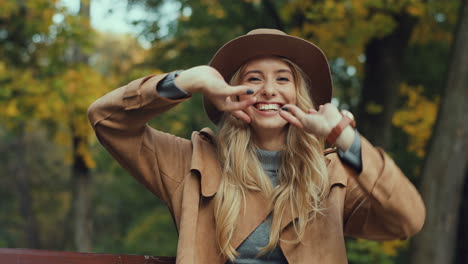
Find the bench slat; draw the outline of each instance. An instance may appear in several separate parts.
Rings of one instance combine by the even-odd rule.
[[[0,263],[3,264],[77,264],[175,264],[175,257],[164,257],[146,256],[134,255],[112,254],[87,253],[75,252],[52,251],[46,250],[22,249],[0,248]]]

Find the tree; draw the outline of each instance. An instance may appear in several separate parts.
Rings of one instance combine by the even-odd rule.
[[[435,13],[447,17],[447,22],[451,21],[452,15],[450,11],[456,3],[452,1],[408,1],[404,0],[394,1],[338,1],[331,1],[291,1],[285,8],[285,12],[292,24],[291,32],[317,43],[332,61],[337,58],[343,59],[347,65],[357,69],[357,73],[362,79],[362,88],[358,87],[359,91],[359,103],[348,102],[356,111],[358,120],[359,130],[372,142],[377,145],[388,149],[391,143],[392,117],[396,109],[400,85],[404,80],[403,65],[407,50],[410,45],[430,39],[447,41],[445,23],[437,23],[435,19]],[[352,87],[346,86],[334,86],[345,94],[350,92]],[[427,33],[432,30],[431,34]]]
[[[89,133],[79,133],[84,130],[79,127],[84,125],[75,121],[85,112],[78,107],[74,107],[69,120],[72,142],[73,161],[72,170],[72,203],[72,218],[74,223],[73,234],[75,248],[79,251],[90,252],[92,249],[92,225],[93,223],[91,214],[92,210],[91,204],[92,194],[91,190],[92,178],[90,169],[93,165],[89,164],[89,158],[86,152],[79,149],[87,148]],[[71,63],[79,65],[88,65],[89,56],[85,53],[77,42],[72,48],[73,55]],[[90,0],[81,0],[80,3],[79,17],[84,20],[84,26],[89,28],[90,18]],[[67,80],[76,84],[83,83],[73,79],[73,77]],[[84,89],[84,87],[77,87],[77,89]],[[75,106],[78,104],[74,103],[71,105]],[[77,76],[79,81],[81,76]],[[81,74],[85,74],[83,71]]]
[[[54,223],[55,217],[65,217],[61,214],[51,215],[50,220],[39,223],[37,219],[43,218],[42,210],[36,209],[39,193],[32,186],[31,182],[35,180],[34,171],[28,158],[37,157],[32,150],[27,139],[33,135],[35,130],[47,129],[49,134],[46,140],[68,148],[70,152],[62,157],[64,163],[69,162],[74,181],[67,186],[74,190],[73,209],[77,210],[68,221],[61,219],[62,222],[76,222],[76,249],[81,250],[91,250],[91,231],[87,228],[91,221],[91,201],[89,181],[94,162],[89,149],[89,138],[93,133],[86,117],[86,111],[91,102],[115,85],[111,76],[105,82],[100,73],[87,66],[87,57],[90,52],[90,36],[92,32],[89,23],[89,1],[82,0],[84,5],[78,15],[71,14],[55,1],[35,0],[33,1],[8,1],[0,3],[0,82],[2,86],[0,93],[0,101],[6,106],[0,110],[0,121],[12,143],[6,147],[10,154],[8,159],[9,175],[14,176],[20,200],[20,208],[24,221],[25,236],[29,237],[27,247],[42,248],[47,237],[56,237],[55,234],[40,235],[41,231],[48,230],[47,222]],[[60,237],[65,240],[61,245],[63,249],[72,247],[68,243],[71,232],[65,232],[68,236]],[[68,172],[62,172],[62,177],[68,176]],[[53,138],[62,139],[53,142]],[[62,19],[54,21],[53,17]],[[51,172],[46,173],[50,175],[56,175]],[[64,205],[70,205],[65,200]],[[54,155],[48,154],[49,159]]]
[[[0,113],[0,119],[8,128],[7,135],[10,139],[5,153],[9,153],[7,161],[8,175],[15,176],[15,184],[20,200],[20,211],[24,221],[24,228],[27,245],[34,248],[42,248],[38,221],[34,209],[34,201],[31,186],[31,170],[27,159],[30,148],[27,138],[28,116],[35,116],[32,97],[41,93],[44,87],[34,76],[38,72],[31,68],[25,69],[29,65],[34,65],[38,63],[35,51],[40,48],[37,42],[51,24],[51,10],[55,10],[53,2],[37,0],[26,2],[7,1],[0,5],[0,81],[2,87],[0,94],[0,101],[11,99]],[[32,19],[43,18],[39,23],[30,23]]]
[[[441,107],[430,145],[428,155],[423,168],[423,179],[420,186],[420,190],[427,207],[427,216],[425,225],[422,231],[414,240],[412,245],[411,262],[416,264],[445,263],[454,263],[454,256],[457,243],[457,232],[460,207],[468,160],[465,153],[468,146],[468,107],[466,100],[468,96],[468,51],[466,47],[468,43],[468,3],[464,0],[460,12],[458,25],[455,34],[455,39],[450,60],[448,75]]]
[[[375,144],[384,148],[388,149],[391,138],[392,118],[396,109],[397,105],[399,87],[402,80],[401,71],[405,53],[407,49],[412,32],[417,22],[417,18],[405,12],[392,14],[397,25],[394,31],[385,37],[380,38],[378,37],[374,38],[366,44],[365,51],[366,62],[365,63],[364,76],[358,113],[360,129],[364,135]]]

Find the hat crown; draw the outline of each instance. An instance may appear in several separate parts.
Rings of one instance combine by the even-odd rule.
[[[280,30],[275,29],[263,28],[258,28],[260,29],[255,29],[248,32],[247,35],[267,34],[282,35],[287,35],[286,33]]]

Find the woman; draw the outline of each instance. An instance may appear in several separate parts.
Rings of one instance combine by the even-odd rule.
[[[424,223],[425,208],[417,191],[394,163],[381,149],[375,148],[353,128],[353,120],[330,104],[332,85],[328,63],[320,49],[311,43],[272,29],[257,29],[229,42],[218,51],[208,66],[200,66],[166,75],[146,76],[111,92],[94,103],[89,110],[89,117],[99,139],[120,164],[157,196],[165,202],[171,212],[179,234],[176,263],[347,263],[344,235],[380,240],[406,238],[418,232]],[[152,129],[146,122],[181,102],[189,99],[192,93],[204,94],[205,109],[209,117],[219,128],[217,137],[209,128],[193,133],[190,141]],[[325,139],[339,151],[323,151]]]

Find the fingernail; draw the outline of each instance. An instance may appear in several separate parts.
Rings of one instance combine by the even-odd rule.
[[[285,111],[289,111],[290,110],[286,107],[282,107],[281,110]]]
[[[255,92],[251,89],[248,89],[247,91],[247,95],[248,93],[249,95],[254,93]]]

